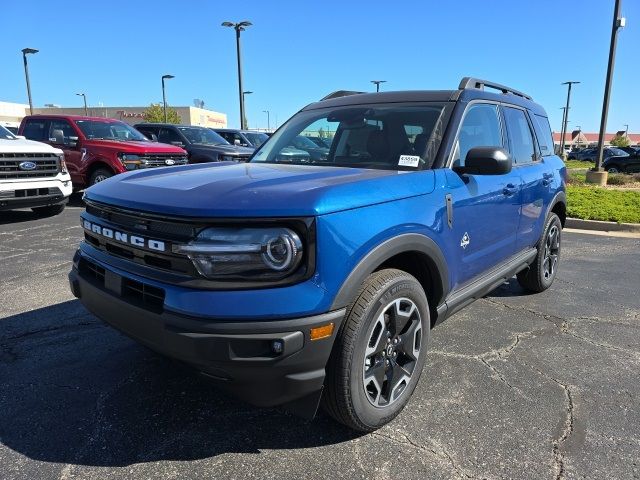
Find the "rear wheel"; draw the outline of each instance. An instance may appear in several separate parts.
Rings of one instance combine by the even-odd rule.
[[[618,173],[622,171],[617,165],[611,165],[607,167],[607,172],[610,173]]]
[[[37,215],[45,217],[50,216],[54,216],[59,214],[65,209],[65,204],[58,205],[53,205],[41,207],[35,207],[31,209]]]
[[[105,168],[99,168],[93,172],[90,177],[89,182],[89,186],[92,186],[113,176],[113,172]]]
[[[538,251],[534,261],[529,268],[522,271],[517,274],[517,279],[521,286],[527,290],[534,292],[542,292],[551,286],[556,275],[560,257],[562,224],[559,218],[555,213],[551,213],[546,223],[545,228],[537,249]]]
[[[412,276],[405,272],[393,269],[384,269],[368,277],[348,311],[327,367],[326,389],[323,398],[323,407],[335,419],[353,429],[366,432],[376,430],[392,420],[407,404],[417,384],[425,361],[430,325],[428,302],[420,283]]]

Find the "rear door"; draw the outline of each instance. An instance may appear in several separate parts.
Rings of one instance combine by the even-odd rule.
[[[452,172],[447,172],[448,186],[452,207],[451,241],[458,256],[454,276],[453,289],[462,286],[490,269],[503,263],[516,253],[516,240],[520,214],[521,192],[521,182],[517,168],[505,175],[478,175],[466,174],[460,175],[454,172],[457,166],[463,166],[466,154],[472,147],[489,146],[508,148],[506,136],[498,104],[489,103],[475,103],[468,106],[458,134],[451,161]]]

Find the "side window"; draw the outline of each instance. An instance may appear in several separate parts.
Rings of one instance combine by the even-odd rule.
[[[38,141],[48,141],[47,133],[49,133],[45,131],[47,121],[38,119],[31,119],[26,122],[24,129],[23,134],[27,139]]]
[[[159,133],[158,138],[158,142],[170,144],[172,142],[177,142],[184,143],[183,139],[182,139],[178,133],[171,129],[162,128]]]
[[[504,146],[500,121],[498,113],[498,106],[490,104],[477,104],[471,106],[467,111],[463,120],[454,149],[453,166],[462,166],[468,152],[471,148],[482,146],[491,146],[502,147]]]
[[[220,134],[227,142],[232,143],[233,143],[233,135],[231,132],[227,132],[221,131],[223,132],[216,132]]]
[[[60,145],[68,145],[70,141],[69,137],[77,136],[76,132],[73,129],[69,122],[65,120],[51,120],[50,125],[48,136],[48,140],[53,143]]]
[[[529,163],[535,161],[536,157],[533,136],[525,112],[519,109],[508,107],[504,107],[504,114],[511,145],[511,152],[513,160],[516,164]]]
[[[138,127],[140,128],[135,128],[139,131],[146,137],[151,140],[154,134],[157,138],[157,130],[147,127]]]
[[[550,125],[547,117],[535,114],[533,117],[534,130],[538,139],[539,146],[542,156],[549,156],[554,155],[554,146],[552,138]]]

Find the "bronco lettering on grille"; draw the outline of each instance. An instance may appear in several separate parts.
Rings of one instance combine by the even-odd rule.
[[[127,243],[137,247],[145,247],[153,250],[165,252],[166,248],[165,242],[153,239],[149,239],[119,231],[99,225],[83,219],[82,224],[85,229],[95,234],[124,243]]]

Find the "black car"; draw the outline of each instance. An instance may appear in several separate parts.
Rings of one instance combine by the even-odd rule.
[[[199,163],[223,161],[237,161],[244,162],[248,160],[253,153],[254,148],[247,148],[231,144],[222,137],[209,128],[198,126],[146,123],[134,125],[134,127],[149,138],[161,142],[180,146],[188,152],[189,158],[189,163]]]
[[[611,156],[603,161],[602,167],[610,173],[636,173],[640,172],[640,153],[636,153],[635,155],[617,156]]]
[[[578,160],[586,161],[595,162],[598,152],[598,148],[591,148],[580,152],[576,155]],[[630,155],[622,150],[618,148],[612,147],[606,147],[603,151],[603,161],[608,159],[612,157],[624,157]]]
[[[639,155],[640,153],[640,146],[628,146],[624,147],[617,147],[621,150],[629,154],[630,155]]]
[[[263,144],[269,137],[265,133],[245,130],[233,129],[222,129],[216,128],[212,130],[224,138],[228,142],[233,145],[239,145],[245,147],[250,147],[257,148]]]

